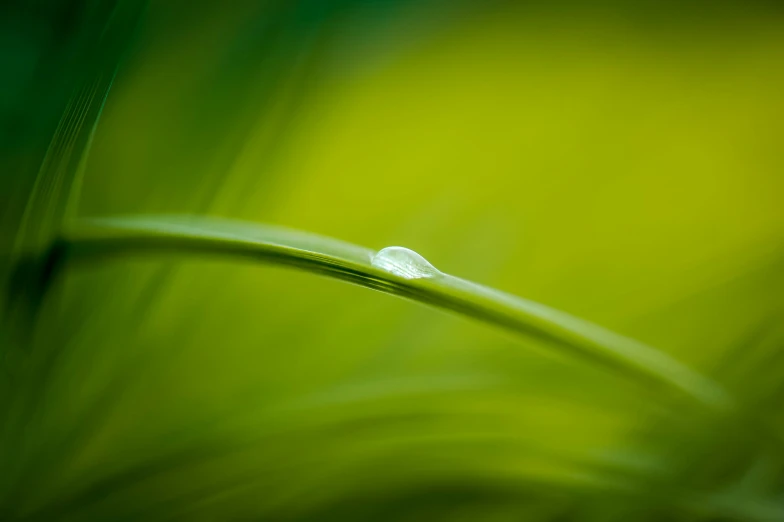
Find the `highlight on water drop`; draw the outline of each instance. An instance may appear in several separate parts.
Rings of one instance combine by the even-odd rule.
[[[371,262],[372,266],[406,279],[431,278],[441,273],[423,257],[414,251],[404,247],[394,246],[390,246],[379,251],[373,258]]]

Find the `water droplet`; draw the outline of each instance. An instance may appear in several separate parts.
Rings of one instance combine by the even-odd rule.
[[[371,261],[372,266],[386,271],[398,276],[408,279],[429,278],[441,274],[438,270],[424,258],[420,255],[412,250],[403,247],[391,246],[383,249],[376,254]]]

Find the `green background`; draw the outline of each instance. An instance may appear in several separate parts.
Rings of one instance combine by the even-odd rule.
[[[782,310],[784,306],[784,12],[773,2],[578,3],[349,1],[327,2],[35,2],[7,8],[0,42],[2,138],[2,243],[6,261],[18,254],[25,206],[58,120],[84,81],[109,78],[118,67],[85,162],[77,215],[196,213],[284,225],[378,249],[399,244],[416,250],[441,270],[552,306],[650,344],[716,379],[742,400],[749,418],[716,419],[620,375],[477,323],[369,290],[283,268],[211,259],[131,258],[67,270],[20,343],[6,324],[0,452],[0,519],[67,520],[782,520],[784,497]],[[76,131],[62,162],[74,168],[87,139]],[[47,241],[46,209],[58,207],[54,197],[30,211]],[[771,438],[750,427],[762,418]]]

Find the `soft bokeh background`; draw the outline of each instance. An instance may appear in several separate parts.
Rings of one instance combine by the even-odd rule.
[[[784,362],[780,356],[784,289],[784,13],[775,2],[499,2],[302,0],[217,2],[152,1],[131,33],[89,152],[78,215],[198,213],[284,225],[375,248],[398,244],[417,250],[441,270],[547,304],[649,343],[713,377],[750,404],[781,437]],[[779,520],[784,492],[782,444],[759,439],[740,419],[713,421],[683,405],[662,402],[635,382],[479,324],[375,292],[291,270],[225,260],[127,259],[70,271],[38,319],[30,349],[58,351],[43,380],[3,391],[37,396],[5,418],[24,425],[23,445],[0,447],[5,467],[0,503],[11,519],[80,520]],[[8,10],[2,34],[3,194],[3,245],[10,245],[34,175],[73,86],[111,12],[103,2],[58,2]]]

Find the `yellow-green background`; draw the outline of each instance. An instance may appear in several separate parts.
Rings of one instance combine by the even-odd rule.
[[[288,226],[375,248],[400,244],[415,250],[446,272],[547,304],[649,343],[717,379],[781,429],[781,315],[784,304],[784,16],[774,3],[562,4],[405,2],[151,2],[108,97],[89,156],[78,215],[199,213]],[[706,419],[686,407],[662,406],[655,390],[476,323],[357,287],[289,270],[222,260],[125,259],[69,271],[37,323],[34,345],[56,346],[59,354],[22,449],[8,448],[27,487],[1,502],[12,513],[76,520],[770,520],[782,495],[782,448]],[[773,469],[764,485],[721,501],[747,507],[710,507],[713,497],[732,490],[761,461]],[[742,432],[741,418],[727,422]]]

